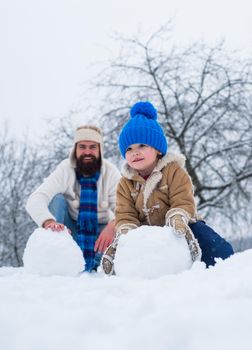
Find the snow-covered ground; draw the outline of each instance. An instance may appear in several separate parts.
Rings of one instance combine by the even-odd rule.
[[[251,325],[252,313],[252,249],[236,254],[226,261],[219,260],[215,267],[206,269],[203,263],[197,262],[191,266],[184,266],[182,272],[176,273],[160,274],[160,266],[156,264],[157,277],[147,275],[143,270],[142,275],[134,276],[105,276],[100,272],[93,274],[83,273],[73,277],[70,273],[64,276],[32,274],[24,268],[0,268],[0,345],[2,350],[46,350],[57,349],[64,350],[87,349],[122,350],[126,349],[189,350],[220,350],[242,350],[251,349],[252,339]],[[148,254],[149,264],[157,254]],[[127,263],[133,264],[132,257]],[[149,253],[147,243],[145,252]],[[121,263],[126,260],[121,256]],[[54,259],[58,259],[57,252]]]

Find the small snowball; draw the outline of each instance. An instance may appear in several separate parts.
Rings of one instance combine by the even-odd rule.
[[[182,236],[177,236],[170,227],[148,226],[142,226],[138,228],[130,231],[127,234],[120,237],[115,259],[115,270],[117,275],[124,277],[145,278],[149,279],[158,278],[165,275],[178,273],[191,268],[192,264],[190,253],[185,238]]]
[[[23,259],[24,267],[27,272],[47,276],[55,275],[70,276],[74,276],[84,270],[84,259],[81,250],[66,229],[60,232],[55,232],[38,227],[29,238],[24,252]]]

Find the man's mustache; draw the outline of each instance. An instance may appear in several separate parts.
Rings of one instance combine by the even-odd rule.
[[[77,170],[80,174],[85,174],[83,175],[91,176],[97,172],[98,171],[100,171],[101,164],[101,160],[100,158],[96,158],[96,156],[92,154],[83,154],[77,158],[76,166]]]
[[[97,159],[94,155],[90,154],[91,155],[86,154],[88,155],[82,155],[78,158],[81,160],[85,160],[87,158],[91,158],[92,160],[96,160]]]

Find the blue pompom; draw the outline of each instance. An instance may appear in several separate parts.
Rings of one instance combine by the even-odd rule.
[[[138,102],[131,108],[130,112],[131,118],[132,118],[137,115],[143,115],[150,119],[152,119],[156,120],[157,118],[157,112],[153,105],[149,102]]]

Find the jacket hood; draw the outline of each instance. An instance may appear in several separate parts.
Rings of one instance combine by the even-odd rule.
[[[168,153],[160,159],[157,164],[152,173],[156,172],[160,172],[166,165],[172,162],[177,162],[181,167],[185,167],[185,163],[186,159],[184,155],[180,154],[170,153]],[[122,167],[121,174],[128,179],[132,179],[135,176],[139,176],[138,172],[134,169],[132,168],[125,162]]]

